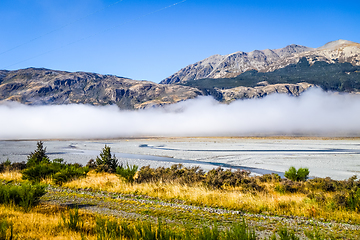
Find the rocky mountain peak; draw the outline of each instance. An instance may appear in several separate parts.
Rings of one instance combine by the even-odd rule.
[[[280,58],[287,57],[288,57],[296,53],[300,53],[310,51],[314,49],[304,46],[293,44],[292,44],[283,48],[274,50],[275,54],[276,52]]]
[[[332,41],[327,43],[321,47],[318,48],[318,50],[327,49],[333,49],[331,50],[337,49],[345,45],[347,45],[358,44],[356,43],[351,41],[339,39],[340,40]]]
[[[302,58],[306,58],[311,65],[318,61],[324,61],[328,63],[341,62],[348,62],[354,65],[360,65],[360,44],[345,40],[339,40],[330,42],[319,48],[314,48],[293,44],[287,46],[283,48],[271,50],[270,49],[260,50],[255,50],[251,52],[237,52],[227,55],[215,55],[179,70],[178,72],[160,82],[161,84],[184,83],[195,80],[207,78],[226,78],[235,77],[247,71],[252,70],[263,72],[270,72],[282,68],[291,64],[296,64]]]

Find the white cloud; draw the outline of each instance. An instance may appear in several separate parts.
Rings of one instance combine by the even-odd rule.
[[[201,97],[160,108],[135,111],[128,111],[120,110],[115,106],[94,106],[73,104],[69,105],[45,106],[28,106],[15,103],[0,104],[0,139],[45,139],[54,138],[58,139],[75,138],[109,138],[137,136],[226,136],[299,134],[304,135],[339,136],[347,136],[360,135],[360,96],[348,94],[325,93],[319,89],[313,89],[306,92],[299,97],[292,97],[280,94],[275,94],[259,99],[239,100],[227,105],[219,103],[210,97]]]

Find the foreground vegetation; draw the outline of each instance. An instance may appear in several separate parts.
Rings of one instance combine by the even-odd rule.
[[[76,164],[67,164],[62,159],[48,160],[44,146],[39,142],[36,151],[29,155],[27,163],[12,163],[8,161],[0,164],[0,239],[67,239],[265,239],[297,239],[301,238],[316,239],[355,239],[359,237],[359,228],[355,225],[344,225],[343,223],[360,224],[360,181],[355,177],[342,181],[336,181],[329,178],[307,179],[308,170],[291,168],[285,175],[288,179],[282,179],[275,174],[253,177],[246,171],[232,171],[219,168],[206,172],[197,167],[187,168],[181,165],[174,165],[170,168],[161,168],[153,169],[148,166],[140,168],[119,163],[115,156],[111,155],[110,148],[106,146],[96,161],[90,161],[86,167]],[[110,217],[106,214],[77,210],[77,206],[97,206],[122,212],[125,217]],[[286,219],[296,219],[292,222],[286,222]],[[60,182],[58,176],[63,176]]]

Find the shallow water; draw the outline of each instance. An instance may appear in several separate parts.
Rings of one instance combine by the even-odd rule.
[[[50,159],[61,158],[68,162],[77,162],[85,165],[90,159],[95,159],[105,144],[109,145],[120,162],[142,166],[149,165],[153,167],[163,166],[167,167],[179,162],[187,166],[201,166],[205,171],[220,166],[228,168],[249,170],[256,174],[262,174],[275,172],[281,175],[291,166],[300,167],[308,167],[312,176],[321,177],[330,177],[334,179],[345,179],[360,173],[360,140],[316,140],[282,139],[208,138],[187,138],[159,139],[132,139],[92,141],[46,141],[44,144],[47,148]],[[4,161],[8,158],[12,161],[25,161],[28,154],[36,148],[36,141],[0,141],[0,161]]]

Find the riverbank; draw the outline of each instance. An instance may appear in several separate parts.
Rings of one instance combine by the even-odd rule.
[[[45,145],[50,158],[63,158],[66,162],[86,164],[91,159],[96,159],[104,145],[109,145],[120,162],[134,164],[140,166],[146,166],[157,167],[161,166],[168,167],[176,163],[181,163],[187,166],[199,166],[207,171],[220,166],[235,169],[241,168],[249,170],[257,174],[269,173],[273,172],[282,175],[291,165],[297,168],[304,167],[309,168],[311,177],[329,177],[339,180],[347,179],[360,173],[360,167],[357,163],[360,155],[360,138],[313,138],[275,137],[257,138],[249,137],[245,138],[229,137],[217,138],[159,138],[95,140],[86,140],[46,141]],[[13,162],[26,161],[27,155],[36,147],[36,141],[0,141],[0,162],[8,159]]]

